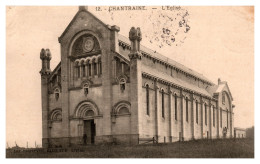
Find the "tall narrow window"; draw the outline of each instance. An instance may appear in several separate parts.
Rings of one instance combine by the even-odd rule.
[[[89,92],[89,85],[88,84],[84,84],[83,88],[85,96],[86,95],[87,96]]]
[[[220,109],[220,126],[222,129],[222,109]]]
[[[60,91],[57,87],[54,92],[55,97],[56,101],[59,99]]]
[[[175,93],[175,120],[177,120],[177,113],[178,115],[177,110],[177,95]]]
[[[188,123],[188,98],[186,96],[186,120]]]
[[[227,111],[227,129],[229,124],[228,123],[228,108]]]
[[[84,77],[86,76],[85,68],[85,65],[82,65],[83,78]]]
[[[149,114],[149,86],[147,83],[146,88],[146,112],[148,116]]]
[[[213,105],[213,127],[215,127],[215,107]]]
[[[162,117],[164,118],[165,117],[164,112],[164,90],[162,88]]]
[[[207,105],[205,103],[205,125],[207,125]]]
[[[77,75],[79,79],[80,77],[80,66],[78,66],[77,69]]]
[[[225,104],[225,95],[223,91],[222,96],[222,104]]]
[[[126,83],[125,79],[121,78],[123,79],[120,79],[119,85],[120,83],[120,88],[121,92],[124,92]]]
[[[196,122],[198,125],[198,101],[196,101]]]

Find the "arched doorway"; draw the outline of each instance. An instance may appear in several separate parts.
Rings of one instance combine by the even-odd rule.
[[[84,122],[83,127],[84,131],[83,132],[83,138],[84,136],[86,137],[82,139],[84,140],[84,144],[94,144],[95,142],[96,130],[96,126],[94,120],[94,111],[90,109],[85,112],[85,117],[83,118]]]
[[[83,130],[80,130],[79,137],[82,137],[82,142],[80,143],[87,144],[93,144],[95,143],[96,129],[96,124],[95,119],[98,115],[99,117],[99,111],[97,106],[94,102],[90,101],[82,101],[84,102],[79,103],[75,110],[74,117],[79,119],[81,123],[80,123],[82,128],[81,129]]]

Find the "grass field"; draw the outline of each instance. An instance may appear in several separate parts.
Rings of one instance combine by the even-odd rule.
[[[201,140],[181,142],[162,144],[137,145],[135,146],[113,145],[97,145],[81,147],[74,148],[60,149],[25,149],[21,150],[9,149],[6,150],[6,157],[9,158],[254,158],[254,140],[250,139],[227,139],[223,140]]]

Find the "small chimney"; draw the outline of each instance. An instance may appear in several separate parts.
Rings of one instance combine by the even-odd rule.
[[[218,85],[220,85],[221,81],[220,77],[219,79],[218,77]]]

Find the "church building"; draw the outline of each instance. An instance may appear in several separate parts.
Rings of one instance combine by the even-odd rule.
[[[131,27],[128,38],[119,34],[120,28],[115,25],[111,26],[104,23],[82,6],[58,40],[60,44],[61,54],[61,61],[52,72],[50,68],[51,54],[50,49],[41,49],[40,58],[42,60],[41,79],[42,121],[42,147],[66,147],[74,145],[114,143],[129,144],[133,145],[138,144],[140,140],[153,138],[157,142],[172,142],[206,138],[210,139],[230,137],[234,135],[234,126],[233,99],[227,83],[219,79],[216,85],[201,74],[196,72],[181,64],[141,45],[142,35],[140,28]]]

